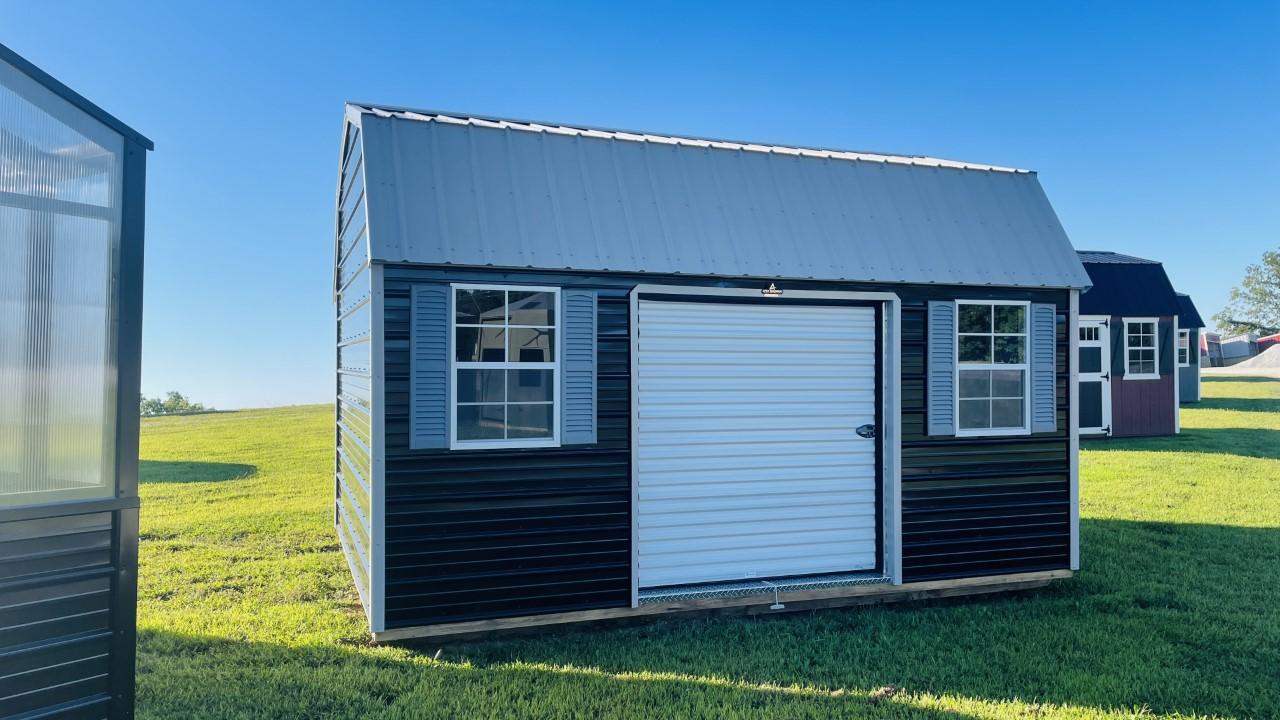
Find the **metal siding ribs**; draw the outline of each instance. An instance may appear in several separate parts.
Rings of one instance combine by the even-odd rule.
[[[386,267],[387,628],[625,606],[630,603],[630,433],[628,291],[639,282],[671,284],[724,284],[757,288],[760,283],[674,276],[478,271],[392,265]],[[597,444],[546,449],[473,451],[413,450],[409,447],[409,333],[411,288],[415,284],[451,281],[537,284],[597,290]],[[1024,299],[1053,304],[1057,313],[1066,314],[1068,293],[926,286],[894,286],[902,299],[903,572],[905,581],[978,576],[1066,568],[1069,561],[1069,474],[1066,406],[1058,408],[1057,430],[1026,437],[985,439],[928,436],[925,431],[927,301],[957,298]],[[1066,397],[1066,324],[1057,327],[1055,377],[1061,397]],[[839,290],[884,290],[883,285],[841,283]],[[831,289],[830,283],[786,283],[786,288]]]
[[[113,512],[98,513],[0,523],[0,716],[18,715],[67,703],[92,707],[99,716],[106,716],[111,705],[112,578]]]
[[[1034,173],[936,159],[758,145],[348,106],[362,121],[372,261],[454,265],[462,267],[535,268],[804,279],[1042,287],[1088,287],[1089,281]]]

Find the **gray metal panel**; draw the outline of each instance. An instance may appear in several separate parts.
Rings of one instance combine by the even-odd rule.
[[[1049,287],[1087,287],[1090,282],[1034,174],[930,159],[774,147],[376,110],[361,115],[372,260],[485,267],[601,270],[730,276]]]
[[[956,312],[955,303],[948,301],[930,301],[928,305],[927,399],[927,435],[954,435],[956,430],[955,411],[955,390]]]
[[[1056,369],[1056,308],[1054,304],[1032,303],[1030,315],[1030,353],[1031,432],[1055,432],[1057,428]]]
[[[563,355],[561,388],[562,402],[561,417],[562,421],[561,444],[592,444],[596,442],[596,294],[595,290],[566,288],[561,292],[563,307]]]
[[[413,287],[411,299],[410,362],[410,390],[411,394],[410,423],[410,447],[416,449],[449,447],[448,331],[449,323],[448,312],[450,288],[446,285],[432,284],[420,284]]]

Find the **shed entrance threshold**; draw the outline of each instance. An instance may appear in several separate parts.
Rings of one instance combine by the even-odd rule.
[[[813,575],[806,576],[671,586],[639,590],[637,602],[641,605],[676,601],[772,595],[782,592],[823,589],[859,585],[888,584],[892,580],[883,574],[862,572],[856,573]]]

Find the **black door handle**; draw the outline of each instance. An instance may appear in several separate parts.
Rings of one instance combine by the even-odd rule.
[[[874,425],[870,424],[865,424],[856,428],[855,433],[862,438],[872,439],[876,437],[876,429]]]

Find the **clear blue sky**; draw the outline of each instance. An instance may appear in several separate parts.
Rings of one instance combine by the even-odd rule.
[[[336,163],[344,99],[756,140],[922,154],[1035,169],[1077,249],[1110,249],[1162,260],[1178,288],[1193,295],[1205,317],[1219,309],[1246,265],[1280,244],[1280,2],[1256,3],[882,3],[782,11],[735,2],[618,5],[452,3],[452,7],[385,3],[256,3],[8,2],[0,4],[0,40],[152,138],[157,146],[149,165],[144,393],[175,389],[221,408],[327,401],[332,397],[333,331],[330,278]]]

